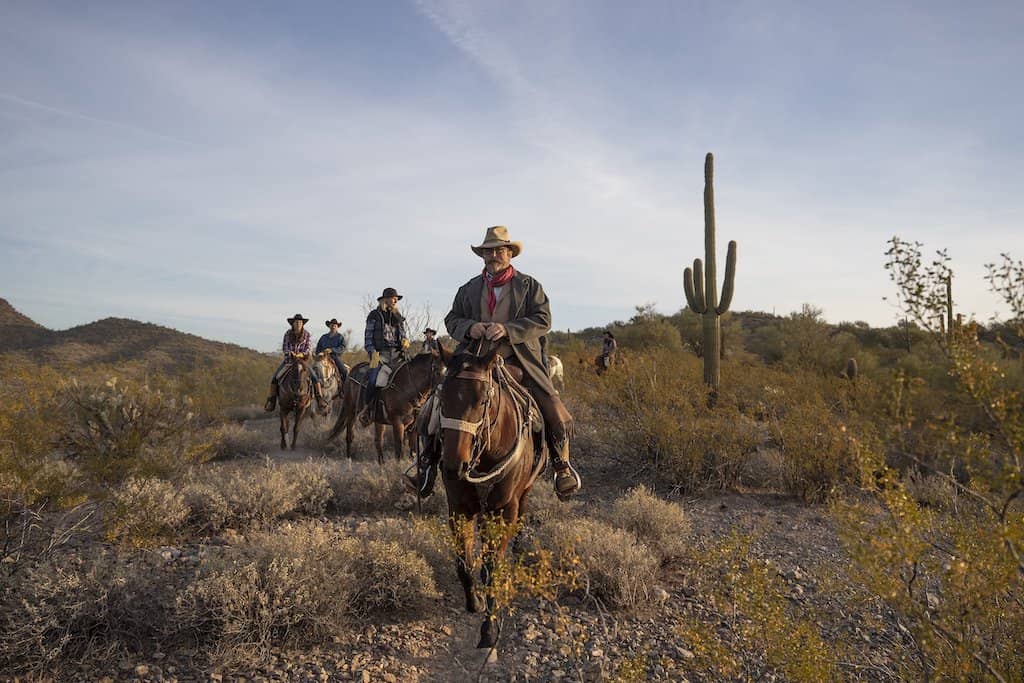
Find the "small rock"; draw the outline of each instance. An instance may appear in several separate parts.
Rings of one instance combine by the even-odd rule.
[[[219,673],[211,673],[210,676],[210,681],[218,682],[218,683],[222,681],[223,679],[222,675]]]
[[[452,627],[446,624],[442,626],[441,630],[445,635],[450,636],[454,633]]]
[[[676,650],[679,655],[682,659],[689,660],[694,659],[695,655],[691,650],[681,647],[677,646]]]
[[[149,668],[146,664],[141,664],[135,667],[135,675],[141,678],[149,675]]]
[[[591,657],[595,659],[599,659],[603,657],[604,653],[602,649],[594,647],[590,652]]]
[[[660,603],[664,603],[670,598],[670,594],[664,589],[660,587],[656,586],[652,588],[652,596],[656,602]]]
[[[940,599],[938,595],[931,592],[926,593],[926,598],[927,604],[929,609],[934,611],[939,609],[940,603]]]
[[[364,669],[361,673],[361,679],[363,683],[371,683],[371,675],[369,671]]]

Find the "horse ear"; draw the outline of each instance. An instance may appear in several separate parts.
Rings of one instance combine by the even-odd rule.
[[[436,355],[445,363],[449,363],[453,356],[452,352],[448,351],[443,344],[438,344]]]

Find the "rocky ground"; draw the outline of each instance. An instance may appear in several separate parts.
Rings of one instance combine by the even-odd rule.
[[[717,680],[722,677],[706,670],[697,645],[687,639],[688,625],[703,624],[739,648],[746,647],[739,632],[732,638],[735,616],[721,612],[708,586],[714,583],[694,561],[699,554],[666,568],[646,605],[634,613],[610,612],[595,600],[579,595],[566,597],[558,607],[524,599],[502,618],[502,636],[496,652],[475,649],[481,617],[465,613],[454,569],[438,581],[441,594],[434,605],[416,617],[370,624],[349,636],[302,651],[274,651],[268,663],[230,671],[210,668],[205,655],[194,651],[154,652],[140,661],[117,660],[106,666],[62,673],[55,680],[128,681],[473,681]],[[899,634],[881,609],[858,601],[841,579],[845,558],[825,509],[764,493],[749,492],[694,499],[677,499],[691,518],[690,539],[697,552],[736,531],[751,533],[750,555],[770,561],[787,586],[790,602],[826,613],[822,626],[828,638],[849,642],[858,659],[840,664],[843,677],[860,680],[893,680],[888,663],[898,650]],[[647,481],[648,476],[624,463],[583,454],[575,460],[586,485],[568,514],[585,515],[603,508],[633,485]],[[157,549],[162,561],[188,571],[228,538],[202,545]],[[745,653],[743,666],[731,678],[774,680],[754,642]],[[368,517],[325,517],[322,522],[347,527],[356,533],[369,522]],[[298,452],[272,453],[277,460],[323,457],[306,442]],[[377,466],[366,431],[356,443],[364,466]],[[277,422],[262,420],[250,426],[265,433],[273,445]],[[400,501],[392,514],[412,514],[398,510],[411,505]]]

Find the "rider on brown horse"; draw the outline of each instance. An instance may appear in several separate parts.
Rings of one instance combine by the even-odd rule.
[[[541,360],[544,336],[551,326],[550,302],[540,283],[532,277],[516,271],[510,261],[522,251],[522,243],[509,240],[507,227],[497,226],[487,229],[484,242],[470,249],[484,260],[484,270],[459,289],[445,321],[450,336],[460,343],[458,351],[464,351],[471,343],[485,340],[497,345],[506,365],[522,370],[522,383],[535,399],[543,416],[548,446],[555,475],[555,489],[560,498],[568,497],[581,487],[580,477],[569,463],[569,441],[572,430],[572,418],[551,382]],[[416,478],[407,477],[422,498],[431,494],[436,477],[436,466],[441,454],[434,446],[434,439],[427,439],[427,445],[418,458]]]
[[[602,346],[601,362],[606,369],[611,368],[617,349],[617,343],[613,334],[610,330],[605,330]]]
[[[378,306],[367,315],[364,337],[364,347],[369,357],[370,370],[367,376],[364,392],[364,408],[359,418],[361,424],[368,425],[373,419],[377,379],[383,365],[392,370],[403,357],[410,343],[407,337],[404,318],[397,310],[398,301],[404,298],[393,288],[387,287],[378,299]]]
[[[265,408],[268,413],[275,410],[278,394],[278,384],[281,376],[289,361],[293,358],[306,362],[309,358],[312,346],[310,333],[304,329],[304,324],[309,321],[299,313],[287,320],[291,328],[284,334],[282,348],[284,358],[272,377]]]

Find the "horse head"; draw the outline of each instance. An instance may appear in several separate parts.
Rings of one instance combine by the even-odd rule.
[[[496,347],[482,357],[463,353],[454,357],[448,365],[447,372],[439,394],[441,410],[441,424],[443,437],[442,462],[446,471],[459,479],[465,479],[491,444],[491,437],[499,406],[497,401],[498,387],[494,375],[495,366],[502,361]]]

